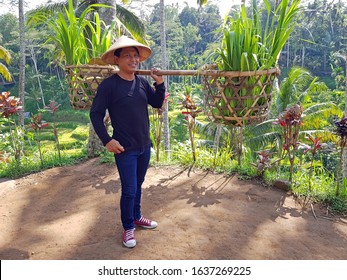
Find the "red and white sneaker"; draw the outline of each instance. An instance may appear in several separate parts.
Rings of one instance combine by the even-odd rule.
[[[124,230],[122,237],[123,243],[124,246],[128,248],[132,248],[136,246],[136,242],[134,234],[134,229],[130,229],[128,230]]]
[[[139,220],[135,220],[134,222],[136,226],[142,227],[148,229],[152,229],[156,228],[158,224],[156,223],[158,222],[152,221],[142,216],[141,217]]]

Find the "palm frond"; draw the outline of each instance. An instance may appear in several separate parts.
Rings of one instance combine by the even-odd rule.
[[[333,132],[325,129],[318,129],[316,130],[304,130],[300,131],[300,139],[304,140],[307,136],[311,136],[316,137],[321,139],[321,142],[335,142],[337,137],[336,136]]]
[[[318,103],[308,107],[303,111],[303,115],[304,117],[316,115],[321,115],[322,118],[324,118],[328,117],[332,115],[336,115],[341,116],[343,113],[335,103],[331,102],[324,102],[322,103]]]
[[[5,61],[8,65],[10,63],[11,59],[11,55],[9,51],[5,48],[1,46],[0,47],[0,59]]]
[[[249,139],[245,139],[244,144],[245,142],[249,146],[252,151],[257,151],[266,149],[270,149],[279,151],[279,154],[282,146],[282,139],[281,135],[279,131],[273,131],[271,132],[270,132],[254,136],[254,137]]]
[[[145,30],[143,22],[133,13],[120,5],[116,4],[116,15],[119,21],[125,29],[126,30],[130,33],[133,38],[142,43],[146,44],[145,37]]]
[[[10,82],[12,80],[11,75],[8,69],[4,64],[0,62],[0,73],[6,80]]]
[[[298,102],[302,93],[307,91],[309,88],[314,86],[316,80],[308,70],[304,68],[300,67],[293,67],[286,78],[281,82],[278,95],[278,99],[276,101],[276,106],[278,114],[284,111],[288,107],[293,104]]]

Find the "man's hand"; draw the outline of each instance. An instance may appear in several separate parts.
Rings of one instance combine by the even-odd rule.
[[[164,79],[162,75],[157,75],[157,73],[159,70],[160,69],[152,68],[151,71],[150,76],[151,74],[151,76],[155,81],[157,85],[162,84],[164,81]]]
[[[120,145],[120,144],[117,140],[113,139],[107,143],[105,147],[106,147],[108,151],[114,153],[119,154],[125,151],[124,147]]]

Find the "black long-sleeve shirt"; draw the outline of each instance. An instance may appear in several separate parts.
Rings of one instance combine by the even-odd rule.
[[[149,133],[150,129],[149,125],[148,104],[155,108],[160,108],[163,103],[165,95],[165,87],[164,83],[155,86],[155,91],[146,79],[140,76],[135,75],[136,83],[132,96],[128,96],[133,82],[122,79],[119,75],[115,74],[102,81],[99,86],[90,111],[90,118],[96,133],[105,146],[113,137],[123,146],[126,151],[142,148],[151,144]],[[104,120],[106,109],[108,110],[113,129],[113,134],[111,139],[104,124]]]

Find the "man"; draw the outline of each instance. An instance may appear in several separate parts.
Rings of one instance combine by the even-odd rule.
[[[158,70],[152,68],[151,75],[155,82],[154,90],[145,78],[135,75],[140,62],[146,60],[151,54],[151,48],[125,36],[121,36],[101,58],[106,64],[114,64],[118,66],[119,72],[107,78],[100,83],[90,111],[90,118],[96,132],[108,151],[114,153],[115,159],[121,182],[121,196],[120,203],[122,224],[124,229],[122,239],[124,246],[131,248],[136,246],[134,232],[135,226],[151,229],[157,227],[157,223],[142,216],[141,211],[141,198],[142,186],[149,163],[151,144],[149,133],[149,127],[148,104],[155,108],[160,108],[163,104],[165,93],[164,77],[156,74]],[[112,138],[108,133],[103,120],[107,109],[112,124],[113,132]]]

